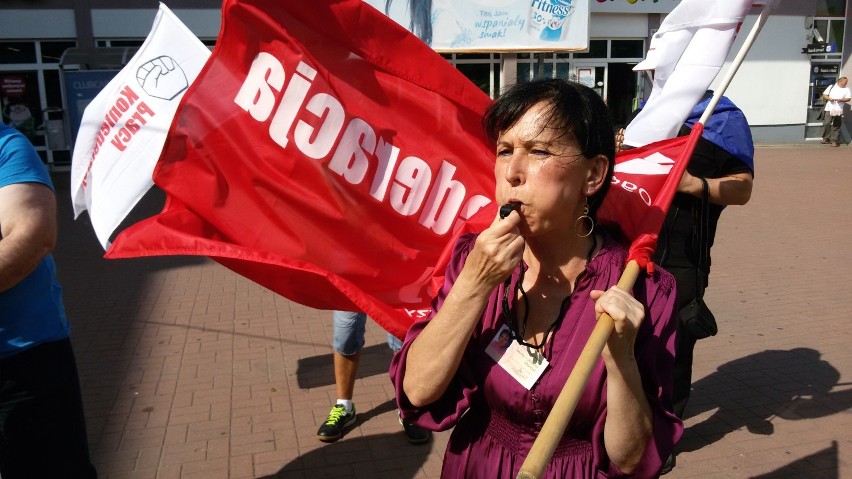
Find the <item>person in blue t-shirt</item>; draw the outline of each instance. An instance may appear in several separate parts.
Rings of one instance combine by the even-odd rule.
[[[52,255],[57,236],[56,203],[53,187],[45,166],[29,141],[17,130],[0,123],[0,475],[4,479],[43,477],[48,478],[95,478],[98,474],[90,461],[78,374],[69,336],[69,324],[66,318]]]

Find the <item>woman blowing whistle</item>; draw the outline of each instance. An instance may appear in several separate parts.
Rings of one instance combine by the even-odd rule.
[[[403,417],[431,430],[454,428],[444,458],[442,478],[515,477],[599,317],[604,312],[613,317],[615,326],[544,476],[549,478],[656,477],[682,431],[682,424],[671,410],[671,385],[675,324],[672,320],[675,296],[673,277],[659,269],[651,276],[641,277],[631,293],[615,287],[625,265],[627,250],[594,220],[610,183],[614,158],[614,130],[605,104],[590,88],[560,80],[543,80],[515,85],[492,104],[483,121],[488,135],[496,141],[495,200],[514,205],[505,219],[497,218],[482,234],[462,236],[455,245],[442,288],[433,302],[434,315],[411,326],[401,352],[395,356],[390,369]],[[508,330],[513,340],[506,349],[489,346]]]

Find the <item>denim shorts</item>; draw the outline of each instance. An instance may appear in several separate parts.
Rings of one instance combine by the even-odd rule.
[[[361,312],[340,311],[334,310],[333,315],[334,326],[333,333],[333,347],[335,351],[344,356],[350,356],[360,352],[364,345],[365,339],[366,314]]]
[[[334,328],[333,333],[333,347],[334,351],[344,356],[350,356],[359,353],[363,347],[365,342],[366,314],[361,312],[340,311],[336,310],[333,313]],[[394,351],[398,351],[402,346],[401,340],[388,333],[387,338],[388,346]]]

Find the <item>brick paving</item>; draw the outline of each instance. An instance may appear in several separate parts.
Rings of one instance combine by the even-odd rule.
[[[323,444],[314,437],[334,398],[330,312],[311,309],[286,300],[205,258],[167,257],[106,261],[85,214],[77,222],[71,219],[67,174],[55,177],[60,200],[60,239],[56,254],[79,365],[93,458],[103,478],[280,478],[346,477],[438,478],[448,433],[438,433],[429,445],[409,446],[396,420],[392,389],[386,373],[390,355],[382,329],[370,322],[355,395],[360,421],[339,443]],[[852,225],[850,221],[852,157],[849,147],[788,146],[757,148],[755,193],[747,207],[731,207],[720,221],[710,287],[705,295],[720,324],[719,336],[700,342],[696,352],[695,389],[677,467],[667,478],[852,478],[852,300],[843,278],[852,262]],[[145,197],[134,220],[156,212],[163,199],[155,193]]]

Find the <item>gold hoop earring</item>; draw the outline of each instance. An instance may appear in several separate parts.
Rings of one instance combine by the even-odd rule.
[[[579,238],[584,238],[590,236],[593,232],[595,228],[595,223],[593,219],[589,215],[589,207],[586,203],[582,215],[577,218],[575,222],[575,232]],[[583,234],[580,233],[585,225],[582,224],[587,222],[588,231]]]

